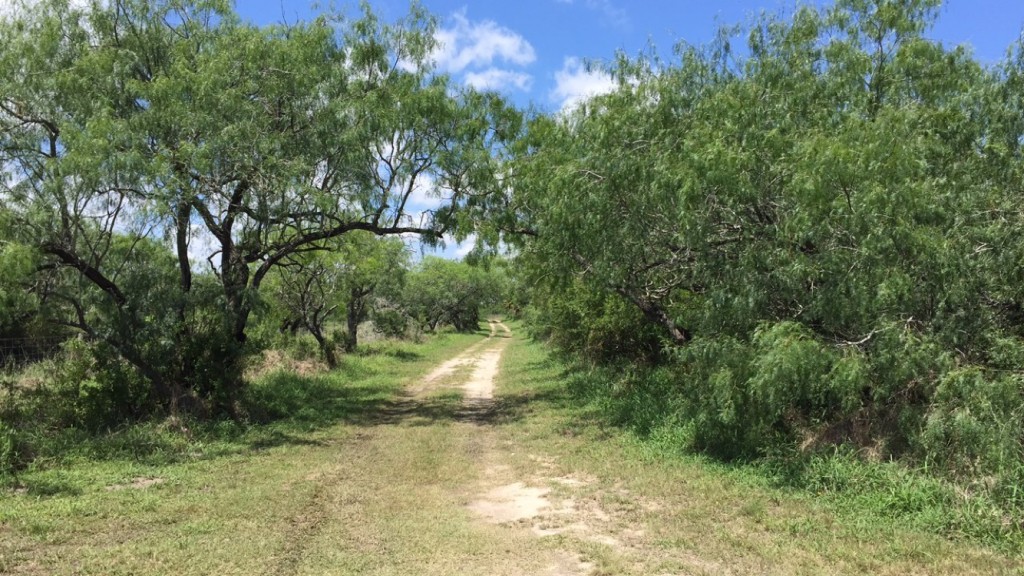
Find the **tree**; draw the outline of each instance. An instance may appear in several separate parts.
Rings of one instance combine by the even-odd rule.
[[[358,326],[370,318],[370,314],[374,309],[374,299],[376,295],[401,290],[405,280],[406,272],[409,267],[409,251],[401,239],[379,239],[362,235],[352,238],[353,242],[345,245],[342,258],[347,262],[343,284],[346,313],[346,328],[345,351],[354,353],[358,344]]]
[[[116,0],[79,9],[65,0],[44,0],[0,25],[0,160],[10,174],[0,194],[11,210],[19,239],[37,249],[48,265],[76,277],[78,290],[60,294],[71,323],[91,338],[112,347],[150,382],[161,405],[173,408],[181,396],[202,396],[220,410],[232,412],[242,384],[248,324],[260,288],[270,271],[295,255],[328,249],[332,240],[356,230],[383,235],[420,234],[430,242],[459,221],[455,215],[466,199],[492,185],[492,147],[499,145],[492,123],[502,105],[493,97],[460,91],[429,70],[427,56],[432,45],[432,21],[417,7],[397,26],[384,25],[365,7],[363,17],[346,25],[332,15],[289,26],[258,27],[241,22],[225,0]],[[129,253],[145,239],[167,239],[174,258],[173,289],[161,291],[158,335],[146,307],[154,295],[125,284],[112,246],[127,238]],[[446,201],[435,213],[415,222],[405,208],[413,189],[428,181]],[[209,277],[198,275],[208,265]]]
[[[8,230],[2,209],[0,209],[0,268],[3,272],[0,276],[0,338],[6,338],[22,333],[24,324],[36,313],[38,303],[29,289],[33,273],[37,265],[37,256],[30,247],[4,238],[4,230]]]
[[[0,368],[9,362],[17,362],[41,348],[48,348],[51,343],[39,338],[33,328],[38,325],[40,303],[35,294],[34,285],[35,281],[44,281],[35,274],[39,259],[38,255],[31,247],[7,237],[9,229],[9,214],[0,206],[0,334]]]
[[[924,37],[936,13],[937,1],[849,0],[825,10],[800,8],[787,20],[766,16],[749,31],[744,57],[730,50],[734,38],[724,34],[708,47],[679,46],[677,62],[622,58],[611,67],[619,88],[564,116],[535,118],[509,163],[510,192],[488,202],[500,214],[489,224],[519,249],[519,265],[528,272],[552,332],[575,335],[556,339],[577,350],[611,332],[641,334],[655,326],[661,334],[661,354],[637,354],[642,359],[659,358],[677,369],[681,411],[693,420],[697,445],[735,455],[818,422],[860,418],[874,422],[905,422],[892,446],[910,446],[935,391],[958,366],[982,366],[997,389],[1001,370],[1021,370],[1019,331],[1019,282],[1005,281],[1020,253],[1008,236],[1020,223],[1018,204],[1019,142],[1019,60],[989,74],[961,47],[949,49]],[[632,306],[640,314],[626,314],[610,297]]]
[[[327,326],[334,318],[339,308],[345,311],[346,335],[343,343],[346,352],[355,352],[358,342],[358,325],[367,319],[373,307],[373,298],[379,288],[386,287],[394,289],[401,285],[408,263],[408,250],[402,240],[397,238],[381,238],[365,232],[349,233],[336,240],[331,251],[299,254],[288,258],[268,279],[268,294],[273,298],[271,306],[283,308],[282,329],[293,332],[300,327],[305,328],[315,338],[328,365],[332,367],[336,365],[334,350],[336,344],[327,334]]]
[[[404,292],[403,303],[407,313],[424,328],[433,331],[444,325],[449,325],[460,331],[477,330],[481,310],[495,307],[500,304],[501,295],[499,286],[492,277],[483,270],[462,262],[453,261],[438,257],[428,256],[421,261],[409,275]]]

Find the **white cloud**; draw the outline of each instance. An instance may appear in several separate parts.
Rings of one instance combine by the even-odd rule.
[[[478,90],[486,91],[490,90],[499,91],[514,88],[523,91],[529,91],[532,84],[532,78],[529,74],[495,68],[489,68],[480,72],[467,72],[464,78],[466,84]]]
[[[534,48],[523,36],[490,20],[470,21],[464,10],[453,14],[450,26],[439,29],[434,35],[438,45],[430,56],[438,70],[457,76],[467,85],[480,90],[504,91],[512,89],[528,91],[532,85],[532,75],[518,69],[532,64],[537,58]]]
[[[442,204],[442,200],[439,196],[435,179],[430,173],[425,172],[420,174],[415,183],[406,205],[406,210],[411,216],[417,217],[427,210],[435,210]]]
[[[610,75],[598,70],[588,70],[582,61],[574,57],[567,57],[564,61],[562,69],[555,73],[555,87],[551,93],[551,98],[560,103],[560,107],[563,111],[574,108],[584,101],[595,96],[611,92],[616,88],[616,83]]]
[[[440,69],[453,73],[459,73],[470,67],[489,67],[496,61],[505,61],[521,66],[528,65],[536,60],[536,53],[531,44],[519,34],[490,20],[470,22],[463,11],[453,14],[454,23],[452,27],[440,29],[436,34],[439,45],[432,55],[435,62]]]
[[[469,254],[474,249],[477,238],[477,234],[470,234],[466,239],[456,244],[455,251],[455,256],[459,259],[463,258]]]

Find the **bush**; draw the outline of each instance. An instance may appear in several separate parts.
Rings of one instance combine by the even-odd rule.
[[[17,430],[6,424],[0,422],[0,478],[12,475],[26,464],[24,443]]]
[[[316,359],[320,357],[320,349],[318,344],[314,338],[308,334],[302,334],[287,338],[285,350],[292,359],[300,361]]]
[[[951,473],[969,476],[992,475],[1000,476],[1024,465],[1021,431],[1024,427],[1024,379],[1018,374],[1004,374],[988,375],[975,366],[952,370],[940,379],[930,404],[919,439],[922,454]]]
[[[533,336],[547,338],[558,348],[580,356],[596,364],[614,364],[620,362],[637,362],[649,364],[661,357],[662,347],[661,335],[657,327],[651,325],[636,308],[618,296],[590,286],[582,280],[576,279],[564,291],[537,295],[526,315]]]
[[[381,309],[373,311],[372,320],[375,332],[387,338],[401,338],[405,336],[408,329],[409,319],[406,315],[397,310],[389,309]]]

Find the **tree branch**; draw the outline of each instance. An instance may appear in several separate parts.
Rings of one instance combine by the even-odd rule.
[[[81,259],[78,255],[63,247],[53,242],[46,242],[40,247],[44,252],[57,258],[66,265],[79,271],[95,285],[110,296],[119,308],[124,307],[127,301],[126,297],[119,287],[99,270]]]

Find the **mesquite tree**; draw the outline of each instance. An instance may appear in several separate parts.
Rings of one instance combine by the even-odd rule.
[[[612,67],[620,88],[564,116],[535,119],[508,169],[511,192],[488,202],[503,213],[491,226],[519,244],[520,264],[543,290],[539,320],[553,330],[578,336],[559,340],[580,348],[593,341],[617,342],[654,327],[662,337],[660,358],[672,364],[678,421],[691,421],[695,445],[729,454],[747,453],[827,421],[863,435],[881,434],[893,451],[924,445],[954,447],[972,467],[989,453],[988,465],[1021,460],[1020,436],[1003,422],[1019,422],[1022,358],[1020,269],[1021,52],[998,68],[987,70],[964,48],[943,46],[925,36],[939,3],[932,0],[844,0],[827,9],[801,8],[785,20],[767,16],[749,30],[743,55],[729,49],[736,39],[724,36],[706,47],[679,46],[676,62],[623,59]],[[1000,430],[998,439],[980,441],[984,429]],[[586,333],[618,332],[590,338]]]
[[[424,329],[434,331],[443,326],[450,326],[459,331],[476,331],[482,313],[497,309],[501,302],[500,284],[495,275],[484,269],[462,262],[429,256],[418,263],[409,275],[401,300],[406,313]]]
[[[501,105],[489,97],[461,91],[430,71],[426,58],[432,46],[432,21],[417,8],[396,25],[384,25],[365,7],[362,18],[349,22],[329,14],[308,23],[259,27],[240,21],[226,0],[114,0],[79,9],[65,0],[42,0],[0,24],[0,162],[7,174],[0,195],[10,209],[18,236],[43,256],[42,267],[64,276],[47,300],[61,305],[65,321],[137,369],[148,380],[159,403],[172,409],[181,398],[207,398],[216,409],[231,411],[241,389],[247,326],[259,289],[269,272],[294,254],[327,249],[332,239],[358,229],[381,235],[411,233],[433,240],[458,220],[457,211],[467,198],[490,185],[495,134],[492,118]],[[124,269],[135,247],[155,238],[169,247],[173,265],[155,261],[153,276],[167,279],[157,291]],[[405,207],[414,189],[426,183],[445,201],[437,211],[414,221]]]
[[[401,239],[393,237],[378,237],[366,232],[355,232],[338,239],[331,250],[290,256],[269,278],[271,288],[266,295],[272,308],[280,308],[281,330],[294,333],[298,328],[304,328],[314,337],[328,366],[336,365],[335,347],[340,339],[346,352],[354,352],[358,345],[358,326],[367,319],[374,306],[375,295],[380,291],[394,292],[400,289],[409,265],[409,249]],[[328,324],[344,316],[345,329],[344,338],[332,338],[328,331]]]

